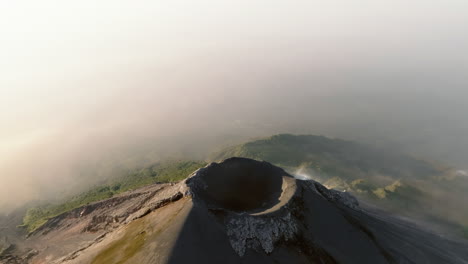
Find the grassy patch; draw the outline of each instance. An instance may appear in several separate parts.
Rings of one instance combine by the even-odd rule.
[[[382,199],[386,198],[387,194],[387,193],[384,188],[378,188],[374,190],[373,193],[375,196],[381,199]]]
[[[468,239],[468,226],[466,226],[462,228],[462,233],[464,238]]]
[[[92,262],[92,264],[108,263],[112,263],[119,264],[125,263],[138,252],[139,252],[145,243],[147,233],[144,231],[140,231],[142,228],[142,222],[137,222],[137,224],[132,224],[123,237],[114,242],[108,247],[104,250],[99,253]]]
[[[352,190],[358,193],[372,193],[373,189],[375,189],[375,185],[372,184],[368,181],[364,179],[359,179],[352,181],[350,185],[351,185],[351,190]]]
[[[206,165],[204,162],[192,161],[168,161],[156,163],[146,168],[137,170],[122,177],[111,180],[107,183],[93,188],[85,192],[75,196],[59,204],[48,204],[28,209],[23,219],[23,223],[20,227],[25,228],[28,232],[32,232],[47,222],[49,219],[71,210],[85,205],[94,202],[109,198],[117,194],[151,184],[160,183],[176,182],[186,178],[189,174],[197,169]]]
[[[396,179],[403,177],[412,178],[424,178],[441,174],[438,170],[429,163],[398,153],[387,150],[378,149],[365,145],[349,141],[328,138],[321,136],[280,134],[264,139],[249,142],[227,148],[211,155],[210,160],[217,161],[234,156],[267,161],[284,168],[297,168],[304,164],[309,164],[308,168],[312,169],[324,179],[339,177],[350,182],[359,179],[367,179],[373,175],[383,175]]]

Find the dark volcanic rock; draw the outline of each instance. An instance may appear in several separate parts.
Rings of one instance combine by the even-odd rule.
[[[413,263],[468,263],[467,243],[450,241],[385,214],[371,212],[360,207],[357,200],[349,194],[327,189],[317,182],[297,180],[283,170],[268,163],[242,158],[231,158],[219,163],[213,163],[193,173],[186,181],[173,185],[154,185],[78,209],[53,219],[38,232],[31,236],[29,245],[36,244],[39,253],[31,257],[31,263],[158,263],[181,264],[190,263],[214,264],[267,263]],[[76,241],[62,244],[63,241]]]
[[[226,210],[242,212],[259,210],[270,207],[278,202],[281,194],[283,181],[283,176],[290,176],[282,169],[274,166],[266,162],[260,162],[253,160],[241,158],[232,158],[224,161],[221,165],[214,163],[207,167],[198,171],[195,175],[186,181],[194,197],[201,200],[212,208],[218,208]]]
[[[242,158],[230,158],[218,164],[214,163],[196,172],[186,181],[193,199],[194,206],[187,222],[200,223],[207,226],[187,224],[178,239],[168,263],[186,263],[196,258],[198,263],[384,263],[465,263],[468,259],[468,254],[463,245],[448,241],[390,217],[383,220],[375,215],[371,215],[359,207],[358,201],[350,194],[328,189],[316,182],[296,180],[283,170],[268,163]],[[185,243],[184,240],[190,241],[189,236],[197,234],[197,229],[202,229],[212,233],[217,233],[220,238],[229,240],[230,249],[224,244],[217,244],[209,237],[198,237],[199,243],[209,245],[213,250],[208,251],[202,247]],[[226,253],[233,249],[236,254]],[[197,248],[191,251],[188,247]]]

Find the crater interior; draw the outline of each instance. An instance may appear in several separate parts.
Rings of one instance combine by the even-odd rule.
[[[196,193],[197,196],[205,201],[205,203],[211,207],[233,211],[240,212],[260,211],[271,207],[278,203],[282,194],[283,176],[290,176],[282,169],[274,166],[268,163],[242,158],[230,158],[218,164],[214,163],[207,167],[205,171],[200,176],[206,188],[200,188]]]

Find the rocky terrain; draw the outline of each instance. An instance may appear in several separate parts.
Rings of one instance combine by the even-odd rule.
[[[468,202],[468,177],[464,176],[464,171],[451,166],[442,161],[431,161],[422,156],[416,156],[406,153],[402,153],[395,149],[368,145],[357,142],[312,135],[302,135],[281,134],[251,141],[225,148],[212,154],[211,161],[220,161],[233,156],[267,161],[284,169],[291,174],[304,179],[314,179],[328,188],[352,193],[361,203],[365,203],[399,216],[411,219],[444,235],[468,239]]]
[[[243,158],[231,158],[219,163],[213,163],[194,172],[186,180],[176,184],[156,184],[120,194],[109,199],[83,206],[53,218],[23,240],[10,245],[0,256],[0,263],[228,263],[468,263],[468,246],[465,242],[449,240],[381,212],[369,210],[359,205],[358,201],[348,193],[331,190],[312,180],[297,180],[280,168],[267,163]]]

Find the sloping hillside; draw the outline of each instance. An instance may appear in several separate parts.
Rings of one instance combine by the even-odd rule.
[[[213,163],[196,171],[185,180],[178,183],[155,184],[120,194],[108,199],[80,207],[50,219],[22,242],[5,254],[0,255],[0,263],[61,263],[66,264],[139,263],[178,264],[194,263],[219,264],[324,263],[328,264],[345,263],[429,263],[464,263],[468,261],[467,243],[444,238],[383,213],[362,208],[356,199],[347,193],[327,189],[318,182],[297,180],[282,169],[271,164],[243,158],[231,158],[219,163]]]
[[[468,199],[468,177],[457,175],[456,171],[447,167],[437,166],[429,162],[401,153],[375,148],[355,142],[329,138],[321,136],[280,134],[264,139],[249,142],[224,149],[211,155],[209,160],[218,161],[233,156],[250,158],[268,161],[285,168],[291,173],[301,177],[311,178],[320,182],[330,188],[352,192],[362,200],[374,205],[401,215],[422,220],[433,228],[441,228],[443,231],[466,236],[466,226],[468,226],[468,204],[464,202]],[[451,208],[446,208],[449,203]]]
[[[22,226],[29,232],[33,232],[47,222],[51,218],[87,204],[113,197],[118,194],[144,186],[150,185],[156,183],[167,183],[180,181],[193,171],[205,165],[204,162],[185,160],[184,161],[177,160],[173,161],[168,161],[158,162],[144,168],[138,169],[119,177],[109,179],[105,182],[86,191],[68,198],[61,202],[57,203],[44,203],[34,207],[29,208],[24,216]]]
[[[318,177],[329,178],[329,176],[337,176],[348,179],[356,179],[365,174],[374,175],[379,174],[392,177],[405,178],[424,178],[431,176],[439,175],[440,171],[432,165],[424,161],[397,153],[373,148],[365,145],[349,141],[338,139],[332,139],[321,136],[280,134],[266,139],[258,140],[231,147],[214,154],[210,158],[213,160],[221,160],[231,156],[249,157],[254,159],[267,160],[276,164],[291,168],[307,167],[316,171]]]

